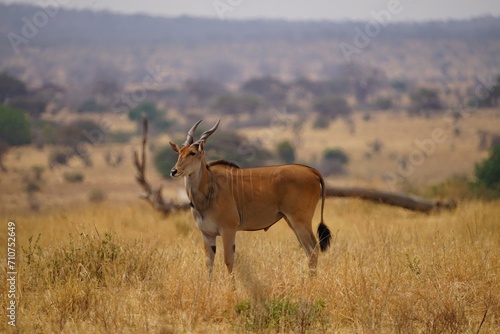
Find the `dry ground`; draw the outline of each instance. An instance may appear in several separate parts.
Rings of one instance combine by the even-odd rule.
[[[112,204],[79,206],[50,210],[42,215],[35,213],[18,214],[15,218],[18,244],[18,313],[17,329],[19,333],[77,332],[164,333],[260,332],[391,333],[498,333],[500,328],[500,202],[465,202],[454,212],[425,215],[353,200],[327,200],[326,221],[334,234],[333,247],[320,256],[318,277],[308,278],[305,256],[293,234],[283,222],[265,232],[240,232],[237,236],[237,253],[234,284],[227,274],[219,251],[212,281],[207,280],[200,236],[188,212],[180,213],[165,219],[144,204],[121,206]],[[1,246],[5,249],[6,233],[1,233]],[[6,285],[2,283],[0,295],[6,296]],[[0,330],[6,330],[6,321],[1,321]]]

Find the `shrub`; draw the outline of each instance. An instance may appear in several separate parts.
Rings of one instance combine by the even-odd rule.
[[[57,149],[50,152],[48,160],[49,167],[52,168],[56,165],[62,165],[66,166],[68,164],[69,160],[71,157],[71,153],[66,150],[61,149]]]
[[[58,143],[59,139],[60,130],[61,126],[55,122],[44,120],[38,120],[33,123],[33,128],[40,134],[41,140],[44,144],[48,144],[53,145]]]
[[[335,149],[327,149],[325,150],[323,155],[323,159],[328,161],[337,160],[344,164],[348,164],[349,159],[346,153],[342,150],[338,148],[333,148]]]
[[[345,99],[341,97],[333,96],[326,96],[316,101],[314,105],[314,109],[322,115],[327,116],[333,119],[340,117],[346,117],[351,114],[352,110]]]
[[[401,93],[406,91],[408,88],[408,82],[404,80],[398,79],[392,80],[390,84],[393,89]]]
[[[410,97],[411,101],[411,105],[409,110],[410,114],[429,116],[431,112],[440,111],[443,107],[439,95],[438,91],[434,89],[424,88],[419,88],[416,92],[412,93]]]
[[[325,116],[326,115],[319,114],[316,118],[313,125],[313,128],[318,129],[325,129],[329,127],[330,123],[330,118]]]
[[[9,107],[0,105],[0,140],[8,144],[13,146],[29,144],[31,141],[31,134],[30,130],[31,126],[26,114],[23,111]]]
[[[382,110],[386,110],[390,109],[393,105],[392,99],[388,97],[378,97],[375,102],[375,107]]]
[[[106,198],[106,194],[103,190],[99,189],[94,189],[90,191],[88,198],[91,203],[98,203],[103,202]]]
[[[107,138],[107,142],[111,143],[115,143],[124,144],[129,142],[133,136],[134,134],[133,132],[119,131],[115,131],[117,132],[112,132],[108,133]]]
[[[175,151],[174,152],[169,144],[160,148],[154,155],[154,163],[156,168],[161,175],[167,179],[170,175],[170,171],[177,161],[178,155]]]
[[[326,176],[334,175],[345,174],[345,166],[348,164],[349,160],[348,156],[345,152],[338,148],[330,148],[325,150],[323,154],[323,158],[321,164],[319,168],[323,175]]]
[[[69,183],[79,183],[83,182],[84,178],[84,177],[83,173],[79,172],[65,172],[63,175],[64,180]]]
[[[140,104],[128,113],[129,119],[138,122],[139,126],[141,126],[143,116],[147,117],[151,126],[155,129],[165,130],[172,126],[174,123],[173,121],[165,119],[165,118],[161,111],[157,109],[156,105],[151,102],[147,101]]]
[[[293,163],[295,160],[295,149],[293,145],[288,141],[281,141],[277,146],[277,153],[280,159],[286,163],[289,164]]]
[[[484,188],[489,189],[497,193],[497,195],[500,195],[500,147],[494,147],[491,151],[489,157],[484,160],[475,166],[475,173],[477,185]]]
[[[0,103],[3,103],[7,98],[11,98],[19,96],[24,96],[28,94],[27,88],[24,82],[12,76],[5,72],[1,72],[0,75]]]

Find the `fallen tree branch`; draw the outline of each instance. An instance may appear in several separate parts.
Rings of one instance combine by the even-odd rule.
[[[329,186],[326,190],[327,197],[349,197],[358,198],[375,202],[404,208],[409,210],[421,212],[429,212],[435,210],[440,210],[444,209],[451,210],[455,209],[457,205],[456,201],[452,200],[444,201],[439,201],[424,199],[413,195],[383,191],[374,189],[355,187],[333,187]]]

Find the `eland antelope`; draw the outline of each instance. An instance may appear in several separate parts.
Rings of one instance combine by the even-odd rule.
[[[323,215],[326,189],[322,176],[316,169],[298,164],[252,168],[239,168],[236,164],[223,160],[207,163],[205,158],[204,149],[205,141],[217,130],[220,120],[210,129],[204,132],[195,143],[193,135],[201,119],[188,132],[186,141],[180,147],[170,141],[171,148],[178,153],[178,159],[171,171],[172,178],[184,177],[187,194],[189,198],[192,212],[197,226],[202,233],[209,275],[212,271],[216,249],[216,236],[222,236],[225,263],[230,274],[233,269],[235,246],[235,236],[237,231],[248,231],[267,230],[283,217],[297,237],[309,260],[309,267],[311,275],[315,273],[318,257],[318,244],[312,229],[312,219],[320,196],[322,197],[320,223],[317,230],[320,251],[325,251],[330,245],[331,233],[323,221]]]

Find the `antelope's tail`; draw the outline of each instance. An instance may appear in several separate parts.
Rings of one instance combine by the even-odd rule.
[[[317,234],[319,239],[320,250],[323,252],[329,248],[331,239],[331,233],[329,229],[325,223],[323,218],[324,212],[324,206],[326,195],[326,189],[324,180],[322,176],[318,170],[314,170],[315,174],[318,176],[321,186],[322,191],[321,195],[322,199],[321,204],[321,218],[320,223],[317,230]]]

